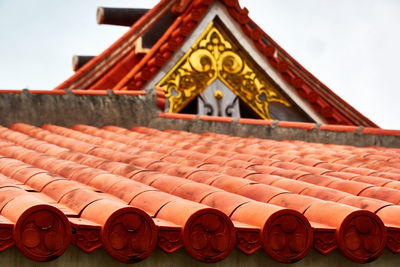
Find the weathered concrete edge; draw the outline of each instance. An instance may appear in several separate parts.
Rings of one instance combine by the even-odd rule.
[[[34,94],[25,91],[20,94],[6,93],[0,94],[0,125],[7,126],[17,122],[27,123],[38,126],[48,123],[69,127],[78,123],[87,124],[99,127],[106,125],[117,125],[123,127],[129,127],[133,125],[147,125],[150,120],[156,115],[152,97],[147,95],[116,95],[111,92],[107,95],[94,96],[92,95],[75,95],[71,93],[64,95]]]
[[[163,118],[156,118],[150,121],[149,127],[156,128],[162,130],[170,128],[198,133],[210,131],[223,134],[227,134],[245,137],[253,136],[254,137],[278,140],[300,140],[310,142],[349,145],[361,147],[369,146],[400,147],[400,137],[396,136],[389,136],[368,134],[347,132],[325,131],[316,129],[308,130],[293,128],[288,128],[280,127],[275,124],[269,125],[263,125],[241,124],[236,121],[228,122],[205,121],[196,119],[192,120],[187,120]]]
[[[400,147],[400,136],[366,134],[359,132],[343,132],[314,129],[310,130],[280,127],[276,123],[269,125],[241,124],[236,121],[230,122],[220,122],[194,119],[190,120],[163,118],[158,117],[159,110],[157,109],[156,100],[154,94],[142,95],[115,95],[111,92],[107,95],[100,96],[67,94],[63,95],[32,94],[27,90],[20,94],[8,93],[0,94],[0,124],[7,127],[14,123],[20,122],[38,126],[49,123],[67,127],[80,123],[101,127],[105,125],[115,125],[127,128],[137,125],[153,127],[161,130],[171,128],[199,133],[208,131],[239,136],[250,136],[280,140],[300,140],[312,142],[340,144],[358,146],[371,146]]]

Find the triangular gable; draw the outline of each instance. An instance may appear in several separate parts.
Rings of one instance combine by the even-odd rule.
[[[239,46],[222,27],[222,23],[215,20],[208,25],[206,29],[194,45],[179,62],[156,86],[163,88],[169,101],[169,107],[168,112],[175,113],[179,112],[191,101],[202,92],[218,78],[257,113],[262,119],[272,119],[269,110],[268,104],[271,102],[278,102],[288,107],[292,106],[288,99],[273,84],[262,71]],[[224,96],[220,94],[215,96],[221,98]]]
[[[243,62],[238,64],[242,64],[243,70],[239,73],[227,76],[227,71],[218,71],[223,69],[222,63],[217,60],[223,60],[224,56],[219,59],[219,55],[212,56],[216,66],[213,70],[215,75],[208,79],[199,75],[192,75],[190,78],[195,80],[192,88],[187,88],[179,93],[166,90],[163,95],[159,95],[158,100],[165,101],[166,106],[161,106],[162,110],[168,112],[179,112],[214,80],[219,79],[237,95],[242,102],[241,108],[245,105],[254,113],[250,116],[243,115],[241,111],[239,117],[300,121],[326,123],[325,118],[313,110],[312,106],[301,98],[298,94],[286,81],[265,59],[264,54],[257,50],[251,39],[247,37],[235,20],[228,12],[225,5],[219,1],[215,1],[209,8],[192,32],[174,52],[174,54],[146,84],[143,89],[147,91],[153,91],[155,86],[159,92],[169,86],[161,83],[173,75],[174,70],[182,73],[182,69],[178,70],[181,64],[188,66],[187,59],[192,52],[202,53],[198,46],[202,39],[207,38],[208,29],[211,30],[209,38],[216,30],[228,47],[222,54],[230,54],[230,58],[240,58]],[[197,113],[202,107],[198,107],[197,112],[190,108],[182,111],[192,113],[206,115],[219,115],[216,111],[219,107],[215,105],[213,114],[205,113]],[[136,82],[141,84],[140,75],[136,75],[127,86],[137,86]],[[158,56],[174,37],[160,47],[160,51],[154,57]],[[247,83],[243,86],[235,86],[234,84]],[[179,90],[180,85],[175,84],[174,88]],[[205,101],[210,105],[211,99]],[[188,75],[181,75],[188,79]],[[141,74],[147,73],[146,69]],[[211,25],[217,25],[217,29]],[[235,51],[233,57],[231,51]],[[223,108],[225,111],[226,104]]]
[[[313,121],[334,124],[370,126],[376,127],[376,125],[357,111],[334,93],[305,69],[289,55],[265,33],[249,18],[247,9],[240,7],[237,0],[178,1],[178,2],[163,0],[139,21],[132,26],[130,33],[135,32],[137,38],[146,31],[144,26],[152,23],[166,12],[171,12],[176,16],[175,20],[162,36],[142,58],[127,73],[124,77],[114,82],[113,90],[139,90],[144,88],[154,93],[154,86],[163,78],[158,75],[161,68],[165,72],[165,65],[172,69],[171,60],[179,53],[183,54],[179,49],[197,28],[203,17],[211,11],[210,6],[218,5],[225,9],[225,13],[234,21],[234,28],[235,34],[239,32],[252,42],[252,49],[257,50],[258,54],[262,56],[268,67],[275,72],[271,76],[275,82],[277,78],[285,81],[286,87],[290,87],[289,97],[311,117]],[[100,73],[96,64],[96,57],[84,67],[85,71],[78,73],[83,77],[87,76],[86,72]],[[158,89],[157,94],[158,104],[161,108],[166,100]],[[66,89],[73,79],[69,79],[56,88],[61,89]],[[74,84],[81,89],[87,89],[83,85],[81,88],[79,83]],[[103,54],[98,57],[107,58]],[[117,50],[117,44],[113,49]],[[111,64],[108,71],[112,69]],[[121,41],[121,46],[125,43]]]

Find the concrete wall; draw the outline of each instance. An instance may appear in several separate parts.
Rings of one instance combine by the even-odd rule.
[[[32,94],[25,89],[21,94],[5,93],[0,93],[0,125],[8,126],[16,122],[21,122],[39,126],[46,123],[50,123],[68,127],[74,124],[81,123],[97,126],[110,125],[110,124],[124,127],[128,127],[137,124],[146,125],[154,114],[156,105],[152,104],[155,100],[146,95],[114,95],[111,90],[107,95],[96,96],[88,95],[76,95],[69,93],[62,95]]]
[[[327,267],[362,266],[369,267],[392,267],[396,267],[400,266],[400,256],[387,251],[375,261],[367,264],[359,264],[352,262],[343,256],[340,252],[336,251],[324,256],[313,250],[302,260],[293,264],[282,264],[270,259],[265,252],[259,251],[249,256],[247,256],[235,249],[230,254],[225,260],[212,264],[208,264],[200,262],[194,259],[182,249],[171,254],[167,254],[157,248],[148,258],[141,262],[133,264],[123,264],[110,257],[106,251],[102,248],[95,251],[90,254],[86,254],[74,246],[70,246],[68,250],[58,258],[49,262],[35,262],[23,256],[15,246],[5,251],[0,253],[0,266],[5,267],[13,266],[60,267],[112,267],[123,267],[127,266],[146,267],[173,267],[177,266],[192,267],[215,267],[234,267],[253,266],[286,267],[318,267],[322,266]]]
[[[149,126],[155,128],[163,130],[169,128],[182,130],[199,133],[208,131],[217,133],[228,134],[245,137],[250,136],[269,139],[280,140],[301,140],[310,142],[325,143],[340,144],[356,146],[375,146],[400,147],[400,136],[390,136],[366,134],[346,132],[326,131],[315,129],[311,130],[307,130],[292,128],[288,128],[278,127],[275,123],[272,125],[253,125],[237,123],[235,120],[231,123],[197,120],[181,120],[162,118],[156,118],[151,120]]]
[[[110,90],[108,95],[100,96],[66,94],[62,95],[32,94],[26,90],[20,94],[0,93],[0,125],[7,126],[17,122],[22,122],[38,126],[46,123],[50,123],[68,127],[78,123],[82,123],[99,127],[106,125],[115,125],[128,128],[137,125],[148,126],[159,129],[171,128],[195,132],[209,131],[240,136],[250,136],[280,140],[286,139],[301,140],[313,142],[343,144],[357,146],[377,146],[400,147],[400,137],[368,134],[330,131],[322,131],[317,129],[307,130],[279,127],[275,124],[271,125],[248,125],[235,122],[230,123],[194,120],[181,120],[161,118],[156,117],[159,110],[156,105],[156,100],[154,94],[142,95],[114,95]]]

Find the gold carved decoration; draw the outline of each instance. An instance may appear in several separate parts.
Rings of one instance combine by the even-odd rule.
[[[260,71],[252,61],[247,59],[248,56],[240,52],[239,46],[234,43],[216,22],[211,22],[198,40],[178,63],[157,85],[164,89],[166,98],[169,100],[169,112],[176,113],[180,111],[199,94],[211,84],[217,77],[258,114],[264,119],[271,119],[268,108],[268,102],[279,102],[290,108],[291,105],[287,99],[275,88],[264,73]]]

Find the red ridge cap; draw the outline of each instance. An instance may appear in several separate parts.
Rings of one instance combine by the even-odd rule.
[[[166,99],[164,89],[160,87],[156,87],[157,104],[158,107],[162,110],[166,109],[165,108]]]
[[[279,127],[286,128],[294,128],[304,130],[312,130],[315,128],[319,130],[325,131],[338,132],[345,132],[356,133],[363,126],[341,125],[323,124],[318,127],[318,124],[314,123],[305,122],[285,121],[279,121],[275,124]],[[400,136],[400,130],[391,130],[376,128],[364,128],[361,132],[362,134],[385,135]],[[244,118],[240,118],[236,121],[241,124],[245,124],[265,126],[272,126],[276,122],[272,120],[254,119]],[[197,115],[193,114],[173,113],[159,113],[158,116],[160,118],[177,119],[186,120],[195,120]],[[202,115],[197,117],[199,121],[200,120],[204,121],[223,122],[233,122],[235,118],[229,117],[207,116]]]
[[[366,127],[368,128],[364,128],[361,132],[364,134],[382,135],[389,135],[400,136],[400,130],[394,130],[384,129],[376,128],[372,128]]]
[[[317,124],[313,123],[304,122],[286,121],[280,121],[276,124],[280,127],[287,128],[294,128],[306,130],[312,130],[315,126]]]
[[[226,117],[210,116],[200,116],[199,115],[198,120],[206,121],[219,122],[232,122],[234,118],[230,117]]]
[[[272,120],[253,119],[244,118],[240,118],[239,120],[238,118],[238,123],[245,124],[264,125],[272,125],[274,121]]]
[[[355,133],[360,127],[360,126],[342,125],[322,124],[319,128],[319,130],[329,131],[342,132],[350,132]]]
[[[194,120],[196,117],[196,115],[192,114],[174,113],[159,113],[158,116],[160,118],[176,119],[187,120]]]

